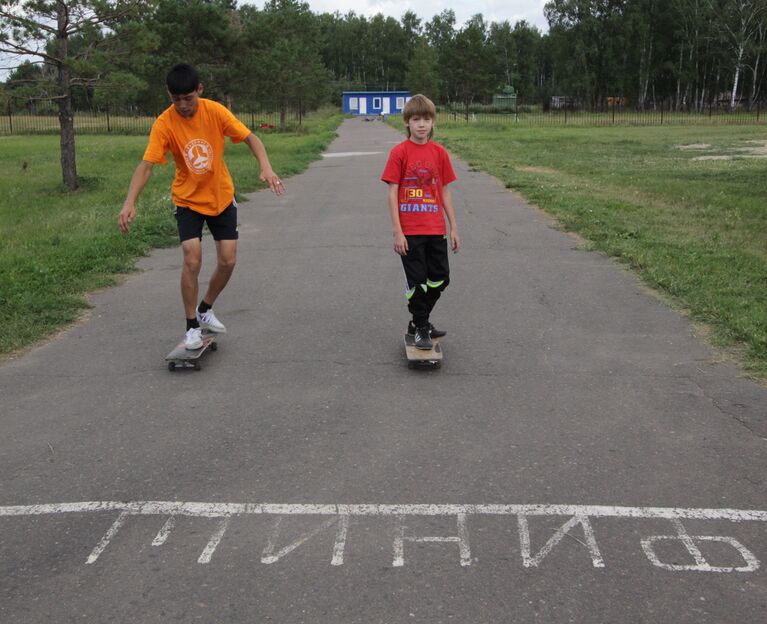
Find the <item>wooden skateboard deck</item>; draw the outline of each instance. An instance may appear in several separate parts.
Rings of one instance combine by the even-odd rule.
[[[188,369],[201,370],[200,358],[209,348],[212,352],[217,350],[216,337],[215,333],[204,333],[202,335],[203,346],[195,350],[186,350],[183,339],[165,358],[168,363],[168,370],[173,371],[177,369]]]
[[[415,339],[413,335],[406,334],[404,339],[406,356],[408,360],[408,366],[411,368],[422,366],[431,367],[440,367],[443,358],[443,354],[439,338],[432,338],[433,348],[428,350],[418,349],[415,345]]]

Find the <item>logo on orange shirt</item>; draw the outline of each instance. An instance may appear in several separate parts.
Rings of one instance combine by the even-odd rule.
[[[203,139],[194,139],[188,143],[184,149],[184,154],[187,165],[192,172],[201,175],[210,172],[213,159],[213,150],[211,145]]]

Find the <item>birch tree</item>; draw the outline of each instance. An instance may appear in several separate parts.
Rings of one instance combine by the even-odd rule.
[[[749,109],[753,108],[757,101],[761,89],[764,70],[763,58],[767,51],[767,12],[765,12],[762,19],[759,20],[756,31],[753,63],[749,65],[752,73],[752,81],[751,92],[749,100]]]
[[[731,54],[731,62],[733,66],[733,84],[730,99],[730,110],[735,109],[739,85],[746,58],[759,32],[760,25],[764,19],[767,8],[767,0],[726,0],[715,5],[715,0],[707,0],[714,11],[718,10],[721,16],[718,23]]]

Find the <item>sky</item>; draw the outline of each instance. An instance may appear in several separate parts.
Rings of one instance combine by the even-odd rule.
[[[399,19],[409,9],[421,18],[423,23],[427,22],[447,8],[455,12],[457,25],[460,26],[475,14],[481,13],[487,22],[500,22],[508,20],[513,26],[517,21],[524,20],[545,32],[549,29],[543,13],[546,0],[452,0],[447,3],[441,0],[307,0],[311,10],[316,13],[333,13],[337,11],[343,14],[353,10],[358,15],[372,16],[379,13]],[[260,9],[264,5],[263,1],[244,0],[245,3],[257,5]]]

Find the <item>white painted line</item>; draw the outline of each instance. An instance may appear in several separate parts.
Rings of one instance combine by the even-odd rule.
[[[282,518],[278,518],[275,523],[273,531],[262,554],[261,562],[267,564],[272,564],[291,552],[310,539],[337,522],[336,518],[325,521],[318,527],[307,533],[300,536],[299,538],[275,553],[275,546],[276,540],[279,535]],[[333,552],[337,551],[337,543]]]
[[[217,547],[224,535],[229,525],[231,518],[227,516],[219,525],[215,532],[214,532],[205,548],[198,559],[198,563],[203,564],[209,563]]]
[[[404,516],[401,516],[398,523],[393,545],[393,567],[400,567],[404,566],[404,552],[405,530]]]
[[[523,563],[524,567],[538,567],[543,560],[571,529],[580,524],[583,529],[586,540],[586,546],[590,553],[592,559],[592,563],[595,568],[605,568],[604,562],[595,539],[593,529],[587,517],[581,516],[572,517],[561,527],[555,533],[534,557],[531,553],[531,540],[529,526],[526,516],[518,515],[518,522]]]
[[[669,535],[652,536],[641,540],[642,547],[648,559],[657,567],[670,571],[690,571],[728,573],[735,572],[754,572],[760,568],[760,562],[746,547],[734,538],[727,536],[716,536],[708,535],[690,536],[679,520],[672,520],[677,536]],[[695,543],[697,541],[717,542],[728,544],[734,548],[741,556],[745,562],[745,566],[713,566],[708,563],[700,550]],[[695,561],[695,564],[663,563],[658,557],[654,548],[654,544],[661,541],[681,541]]]
[[[95,562],[122,526],[129,514],[128,512],[122,512],[111,526],[103,537],[87,558],[86,564],[91,564]]]
[[[586,543],[592,558],[592,563],[595,568],[604,568],[605,566],[604,562],[597,544],[593,528],[588,518],[584,516],[578,516],[579,520],[584,532]]]
[[[465,514],[458,514],[457,518],[459,551],[460,556],[461,566],[467,566],[471,564],[471,555],[469,546],[468,535],[467,522]]]
[[[698,549],[693,540],[679,520],[677,518],[671,522],[677,531],[680,539],[689,552],[694,557],[696,565],[704,565],[706,561],[700,549]]]
[[[339,517],[338,528],[334,548],[333,557],[331,561],[331,565],[338,566],[343,565],[344,561],[344,555],[348,531],[350,523],[350,516],[346,515],[342,515]]]
[[[681,521],[686,519],[740,522],[767,522],[767,512],[757,510],[560,505],[368,505],[242,504],[154,501],[114,502],[105,501],[0,507],[0,516],[18,517],[68,513],[119,513],[116,519],[87,558],[86,565],[96,562],[130,516],[168,516],[152,543],[152,547],[165,544],[179,516],[198,518],[219,518],[217,527],[198,559],[201,565],[210,561],[234,516],[270,515],[275,517],[275,523],[261,557],[261,563],[274,564],[323,531],[336,526],[331,565],[342,567],[352,520],[363,522],[364,517],[394,517],[393,567],[405,566],[405,543],[457,544],[460,566],[472,565],[468,520],[469,516],[516,516],[523,566],[537,569],[567,536],[587,549],[594,568],[606,568],[592,524],[594,518],[632,518],[669,520],[676,534],[644,536],[639,543],[652,566],[674,572],[686,571],[726,573],[756,571],[762,566],[757,556],[738,540],[728,535],[690,535]],[[457,535],[440,536],[407,534],[406,520],[411,517],[456,517]],[[537,553],[533,553],[530,518],[545,517],[565,517],[566,521],[545,542]],[[280,531],[288,516],[308,517],[313,528],[296,536],[286,545],[279,545]],[[656,544],[675,541],[688,551],[689,560],[665,562],[658,555]],[[714,565],[706,560],[705,551],[698,546],[703,542],[719,544],[718,551],[729,551],[729,565]],[[583,531],[584,541],[572,534],[579,527]]]
[[[339,515],[339,509],[337,505],[294,504],[262,504],[257,506],[258,510],[252,510],[252,513],[271,515]]]
[[[325,158],[350,157],[381,154],[384,152],[376,151],[371,152],[344,152],[328,153],[324,153],[321,155]]]
[[[400,516],[395,536],[393,548],[394,548],[393,567],[402,567],[404,564],[404,542],[407,541],[417,543],[457,543],[459,548],[460,566],[467,566],[471,565],[471,556],[468,538],[468,533],[465,514],[457,514],[458,536],[405,536],[405,515]]]
[[[160,530],[157,535],[152,542],[152,546],[160,546],[164,544],[167,540],[171,531],[175,525],[175,516],[168,517],[168,519]]]
[[[0,516],[30,516],[69,513],[95,513],[113,511],[123,512],[135,515],[153,515],[203,517],[222,517],[238,515],[326,515],[379,516],[421,515],[426,516],[449,515],[504,515],[590,517],[620,518],[721,520],[739,522],[748,521],[767,522],[767,511],[753,510],[698,508],[678,508],[548,504],[508,505],[485,504],[465,505],[447,504],[443,505],[423,504],[393,505],[361,504],[251,504],[148,501],[122,502],[104,501],[100,502],[82,502],[19,506],[0,506]]]

